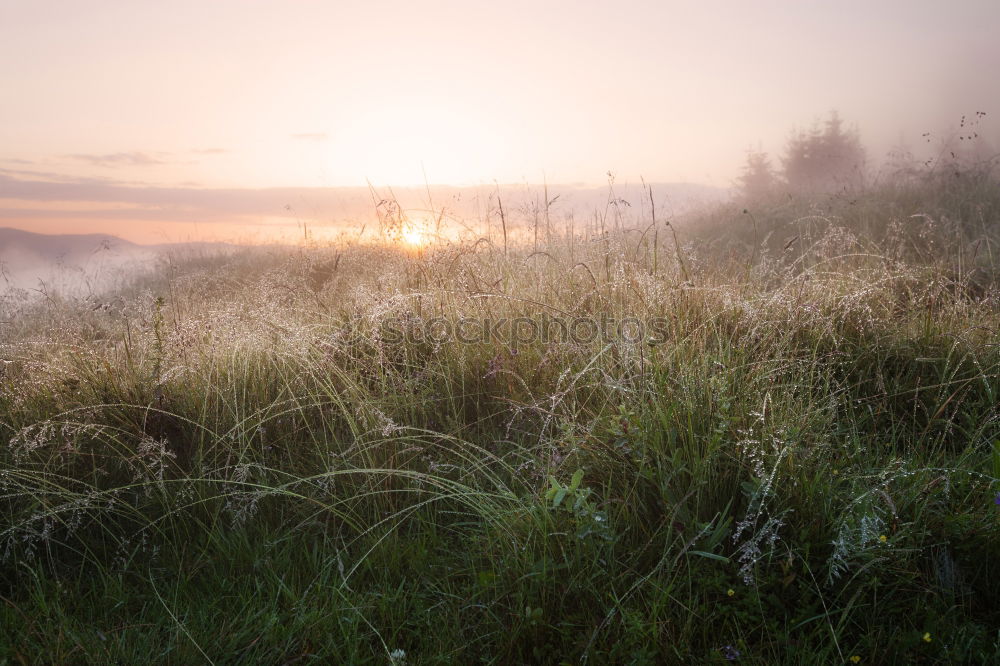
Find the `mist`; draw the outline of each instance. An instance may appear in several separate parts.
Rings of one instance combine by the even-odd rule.
[[[726,190],[738,183],[748,150],[767,153],[777,168],[792,135],[822,123],[834,109],[859,134],[872,178],[901,151],[921,162],[951,151],[962,118],[986,111],[977,138],[992,147],[1000,146],[1000,92],[994,80],[1000,61],[994,35],[1000,12],[996,2],[893,2],[726,3],[628,2],[611,9],[598,2],[508,3],[501,4],[377,2],[362,6],[316,4],[295,13],[268,2],[173,3],[170,8],[130,3],[9,3],[0,9],[0,83],[8,93],[0,119],[0,225],[54,233],[112,233],[140,243],[268,236],[267,225],[366,223],[372,214],[368,187],[422,190],[427,184],[478,189],[560,186],[605,187],[608,171],[621,183],[697,184]],[[430,198],[449,201],[445,191]]]
[[[1000,60],[998,0],[714,0],[490,0],[278,1],[0,0],[0,663],[245,664],[1000,664]]]

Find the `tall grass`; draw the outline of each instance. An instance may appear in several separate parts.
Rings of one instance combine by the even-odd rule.
[[[953,192],[955,185],[913,184],[810,203],[791,200],[717,208],[671,233],[661,218],[587,238],[546,233],[543,243],[440,242],[418,252],[361,244],[243,252],[209,261],[174,262],[143,282],[95,301],[52,298],[41,304],[8,304],[2,325],[0,395],[0,658],[11,662],[288,663],[298,660],[349,663],[695,663],[736,659],[750,663],[985,662],[1000,656],[1000,607],[995,582],[1000,552],[1000,400],[1000,304],[994,255],[1000,197],[993,181]],[[386,331],[426,331],[428,323],[543,316],[658,321],[662,338],[461,342],[432,336],[396,341]]]

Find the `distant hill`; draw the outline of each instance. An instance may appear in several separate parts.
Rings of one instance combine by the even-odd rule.
[[[9,256],[15,253],[26,253],[55,261],[65,257],[77,258],[100,252],[132,252],[140,250],[141,246],[111,235],[103,234],[80,234],[50,235],[9,228],[0,228],[0,256]]]
[[[65,294],[78,295],[101,290],[125,274],[150,268],[165,251],[191,247],[222,248],[227,246],[216,243],[192,243],[157,245],[139,245],[108,234],[76,234],[50,235],[9,228],[0,228],[0,293],[9,289],[37,289],[44,285]]]

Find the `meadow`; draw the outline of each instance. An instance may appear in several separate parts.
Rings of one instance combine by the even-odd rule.
[[[850,193],[792,195],[722,204],[674,220],[638,201],[627,208],[616,200],[575,230],[560,222],[504,240],[498,215],[487,234],[415,245],[354,240],[280,248],[249,248],[221,256],[182,254],[111,292],[0,305],[0,663],[680,664],[983,663],[1000,661],[1000,189],[991,170],[917,174]],[[460,323],[518,320],[631,322],[642,334],[540,336],[499,327],[459,340]]]

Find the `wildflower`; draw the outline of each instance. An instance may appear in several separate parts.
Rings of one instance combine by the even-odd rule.
[[[835,469],[831,471],[833,476],[838,476],[839,474],[839,470]]]
[[[1000,505],[1000,493],[998,493],[995,499],[995,504]]]
[[[400,649],[395,649],[390,653],[389,657],[392,664],[401,664],[405,663],[406,654],[404,650]]]
[[[925,632],[925,633],[922,638],[923,642],[929,643],[933,640],[932,639],[930,632]]]
[[[739,658],[741,653],[735,648],[731,645],[727,645],[720,648],[719,649],[725,659],[730,661],[734,661]]]
[[[849,658],[850,662],[855,664],[860,663],[861,659],[860,655],[854,655]]]
[[[731,588],[727,590],[727,596],[732,597],[735,595],[735,591]]]
[[[887,541],[887,537],[884,535],[880,535],[879,538],[879,542],[883,544],[885,544]]]

